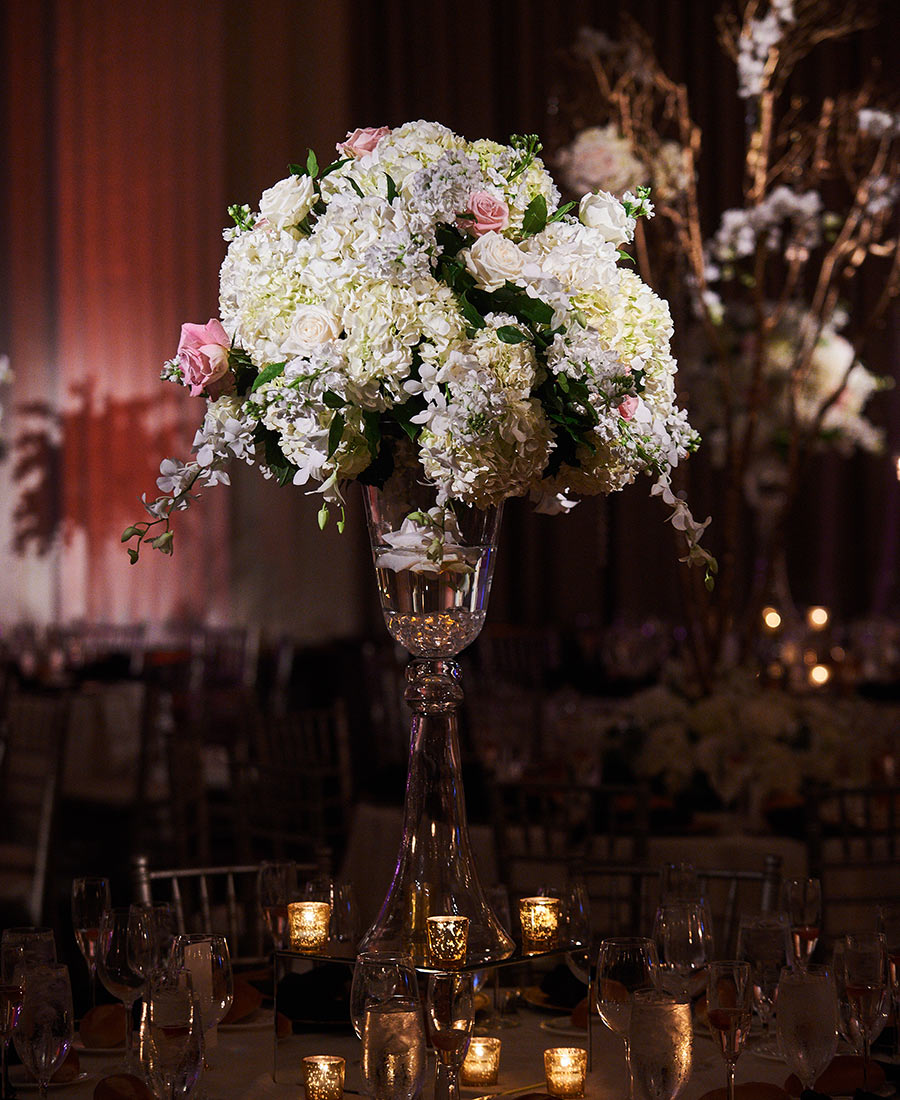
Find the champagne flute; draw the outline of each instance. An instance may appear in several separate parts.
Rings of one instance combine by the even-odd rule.
[[[651,939],[634,937],[607,938],[601,942],[598,953],[595,982],[597,1010],[604,1024],[623,1039],[628,1086],[629,1100],[633,1097],[633,1079],[631,1071],[629,1029],[632,1003],[636,991],[657,987],[659,979],[659,962],[655,945]]]
[[[822,907],[821,882],[814,878],[786,880],[783,885],[783,908],[788,914],[791,930],[793,952],[795,964],[801,970],[807,966],[818,942],[821,927]]]
[[[434,1092],[435,1100],[459,1100],[459,1072],[466,1055],[474,1026],[474,986],[472,972],[434,973],[429,975],[426,1003],[426,1018],[429,1038],[436,1053]]]
[[[692,996],[699,993],[705,980],[705,969],[713,954],[712,930],[708,907],[702,900],[682,900],[663,904],[657,909],[653,931],[661,966],[661,984],[666,988]]]
[[[749,1033],[752,1014],[753,987],[750,964],[745,961],[717,961],[710,963],[707,978],[707,997],[708,1023],[713,1041],[719,1045],[726,1063],[726,1083],[728,1100],[735,1100],[735,1066]]]
[[[843,941],[842,963],[843,967],[843,984],[852,1017],[856,1021],[863,1046],[864,1070],[864,1089],[868,1090],[869,1073],[871,1054],[871,1043],[880,1031],[886,1001],[889,995],[887,950],[883,933],[846,934]]]
[[[132,964],[133,959],[143,960],[144,953],[142,924],[132,915],[131,907],[114,907],[104,911],[101,915],[97,957],[97,971],[102,984],[113,997],[122,1002],[125,1008],[125,1070],[132,1073],[133,1063],[133,1006],[141,995],[145,980]]]
[[[737,943],[737,957],[750,964],[754,1003],[764,1033],[758,1051],[768,1053],[774,1050],[771,1038],[771,1021],[776,999],[779,977],[782,969],[790,964],[793,957],[790,926],[787,914],[783,912],[770,912],[758,914],[742,914],[739,924]]]
[[[369,1004],[386,1002],[393,999],[410,1001],[418,997],[416,977],[411,960],[402,954],[373,951],[364,951],[357,956],[351,985],[350,1002],[351,1022],[358,1038],[363,1039],[366,1013]]]
[[[142,1063],[155,1094],[162,1100],[172,1100],[190,1095],[198,1082],[203,1068],[203,1036],[200,1004],[194,994],[190,973],[183,969],[156,972],[149,981],[146,998],[146,1011],[142,1022],[141,1041]]]
[[[813,1088],[817,1079],[830,1063],[837,1049],[838,1033],[838,1012],[835,986],[828,968],[816,965],[808,965],[803,969],[783,969],[779,979],[776,1021],[777,1034],[781,1053],[788,1067],[800,1079],[803,1090]]]
[[[840,1033],[857,1055],[862,1055],[864,1045],[862,1032],[856,1010],[847,993],[844,960],[845,941],[841,938],[833,945],[832,972],[835,984],[838,1003]],[[885,996],[881,1015],[876,1021],[871,1034],[871,1042],[875,1041],[882,1031],[889,1017],[891,1008],[890,997]]]
[[[72,1042],[74,1030],[71,984],[68,969],[64,964],[29,966],[24,973],[23,998],[21,1012],[14,1033],[15,1048],[25,1068],[37,1079],[42,1100],[46,1100],[50,1079],[65,1059]]]
[[[362,1069],[365,1095],[381,1100],[411,1100],[419,1095],[424,1082],[426,1061],[424,1022],[416,975],[407,958],[367,952],[358,957],[351,994],[351,1011],[355,1028],[362,1041]]]
[[[22,1005],[24,973],[24,948],[22,943],[5,943],[0,946],[0,1044],[0,1057],[2,1061],[0,1081],[0,1096],[5,1100],[12,1095],[8,1077],[8,1048],[11,1036],[18,1020]]]
[[[289,861],[264,861],[259,866],[257,877],[257,886],[260,910],[276,951],[284,950],[288,943],[288,903],[298,896],[297,870],[296,863]]]
[[[692,1067],[692,1023],[690,998],[684,993],[677,994],[658,989],[635,991],[632,1001],[629,1028],[629,1042],[634,1083],[637,1095],[642,1100],[673,1100],[680,1095],[690,1078]]]
[[[78,877],[73,880],[71,898],[71,910],[73,926],[76,942],[89,970],[91,1008],[96,1007],[97,951],[101,917],[103,912],[111,907],[111,896],[109,880],[104,877]]]

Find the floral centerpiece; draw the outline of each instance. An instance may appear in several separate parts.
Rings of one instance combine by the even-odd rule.
[[[671,487],[671,471],[699,442],[675,398],[672,322],[666,303],[627,264],[637,220],[653,213],[646,188],[616,197],[602,190],[561,205],[559,191],[539,158],[536,137],[514,137],[508,146],[487,140],[468,141],[440,125],[419,120],[399,127],[357,129],[337,145],[338,159],[321,169],[314,154],[263,193],[256,210],[232,206],[217,318],[183,327],[176,355],[162,374],[205,402],[191,460],[164,459],[158,484],[162,495],[145,505],[151,516],[123,532],[133,562],[145,543],[171,554],[173,513],[188,506],[200,488],[229,480],[225,467],[232,458],[256,465],[265,476],[321,494],[320,526],[341,506],[346,482],[381,485],[398,463],[410,464],[437,489],[439,506],[455,501],[483,508],[526,494],[544,511],[567,510],[580,496],[615,491],[648,472],[687,541],[686,558],[711,565],[698,540],[703,529]],[[398,534],[398,550],[412,538],[442,560],[444,517],[422,514]]]
[[[815,104],[789,92],[788,79],[805,56],[823,41],[844,37],[871,24],[871,9],[852,0],[741,0],[724,4],[716,22],[722,47],[734,62],[744,124],[732,140],[745,153],[741,202],[716,211],[698,189],[704,140],[691,112],[687,89],[665,74],[644,31],[628,20],[619,41],[585,28],[571,51],[567,85],[559,97],[556,161],[570,187],[652,185],[657,215],[653,226],[636,228],[635,252],[643,278],[672,301],[682,338],[680,380],[687,388],[696,425],[712,445],[708,452],[724,473],[716,551],[723,568],[713,598],[695,592],[692,636],[700,672],[707,680],[728,653],[751,656],[760,614],[779,571],[786,520],[801,491],[812,460],[825,449],[879,451],[883,435],[865,415],[870,396],[891,383],[864,367],[868,339],[900,290],[897,212],[900,123],[895,94],[868,79],[863,86]],[[867,271],[866,293],[855,310],[846,299],[863,267]]]

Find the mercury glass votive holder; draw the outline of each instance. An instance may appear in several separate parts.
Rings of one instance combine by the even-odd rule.
[[[587,1049],[570,1047],[547,1048],[544,1053],[544,1061],[547,1091],[550,1096],[566,1098],[579,1098],[584,1095],[587,1061]]]
[[[325,1054],[303,1057],[303,1078],[306,1100],[341,1100],[344,1090],[345,1058]]]
[[[319,951],[326,943],[328,939],[331,911],[331,906],[328,902],[308,901],[296,901],[288,904],[288,915],[290,946],[292,950],[309,951]]]
[[[493,1037],[472,1037],[461,1070],[460,1078],[462,1084],[467,1086],[496,1085],[498,1079],[501,1044],[501,1039]]]
[[[519,906],[519,912],[522,931],[522,947],[525,952],[538,952],[551,950],[557,946],[561,917],[561,899],[548,897],[529,897],[521,899]]]
[[[469,917],[455,915],[439,915],[427,917],[426,924],[430,965],[450,969],[462,967],[466,963],[469,922]]]

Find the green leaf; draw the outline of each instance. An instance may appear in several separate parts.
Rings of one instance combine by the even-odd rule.
[[[517,344],[529,341],[529,336],[524,333],[519,329],[513,326],[505,325],[507,326],[500,326],[497,330],[497,336],[500,341],[509,344]]]
[[[354,158],[340,158],[329,164],[320,174],[320,179],[322,179]]]
[[[532,236],[542,231],[547,223],[547,207],[546,200],[542,194],[538,194],[530,202],[523,216],[523,233],[528,236]]]
[[[421,425],[412,422],[412,418],[424,409],[426,404],[422,395],[414,395],[402,405],[396,406],[391,410],[391,414],[398,424],[413,443],[416,440],[421,429]]]
[[[139,551],[136,549],[128,548],[127,552],[129,556],[131,565],[136,564],[139,558]]]
[[[482,315],[469,299],[468,294],[464,292],[458,297],[458,305],[463,316],[470,326],[476,329],[480,329],[484,328],[486,323]]]
[[[342,437],[345,424],[345,420],[342,414],[338,412],[333,418],[329,430],[327,456],[329,458],[334,454],[340,444]]]
[[[133,526],[126,527],[121,536],[121,542],[126,542],[136,535],[140,533],[137,527]]]
[[[363,433],[370,453],[374,461],[378,453],[382,436],[380,422],[380,414],[367,409],[363,414]]]
[[[398,191],[396,184],[392,177],[388,174],[386,174],[387,186],[386,197],[389,204],[397,197]]]
[[[291,174],[301,176],[306,174],[306,167],[293,162],[288,165],[290,175]]]
[[[264,384],[268,382],[282,374],[285,366],[285,362],[268,364],[261,370],[251,387],[250,392],[254,392]]]
[[[357,194],[360,198],[364,198],[364,194],[359,186],[353,178],[348,176],[347,179],[353,189]]]
[[[306,168],[307,174],[314,180],[318,174],[318,163],[316,155],[314,151],[311,148],[308,153]]]
[[[328,390],[324,392],[322,400],[326,407],[336,410],[344,408],[347,402],[333,391]]]
[[[575,207],[575,202],[568,202],[558,209],[547,219],[548,224],[559,220],[568,213],[571,209]]]

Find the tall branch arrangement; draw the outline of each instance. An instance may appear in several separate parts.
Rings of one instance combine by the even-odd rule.
[[[703,136],[691,113],[687,90],[665,74],[645,33],[631,20],[618,41],[585,29],[571,52],[574,95],[567,95],[560,121],[569,130],[556,158],[565,184],[612,190],[650,183],[657,216],[652,227],[638,226],[635,253],[644,278],[683,310],[693,334],[692,363],[681,363],[693,419],[725,472],[725,498],[715,507],[721,577],[711,597],[698,589],[690,595],[694,644],[700,672],[709,677],[728,649],[747,657],[762,600],[771,592],[786,521],[812,457],[827,446],[878,451],[882,434],[862,414],[869,397],[891,381],[871,374],[861,363],[866,337],[882,319],[900,289],[897,211],[900,117],[895,99],[881,95],[873,78],[854,91],[811,104],[789,94],[789,78],[798,63],[822,41],[844,37],[873,23],[871,14],[859,4],[798,0],[748,0],[721,10],[716,23],[722,49],[734,60],[746,122],[741,205],[720,212],[713,235],[703,232],[709,211],[697,189]],[[749,597],[735,570],[749,503],[759,517],[756,568]],[[846,299],[862,267],[870,269],[877,289],[849,324]],[[652,267],[647,239],[653,231]]]

